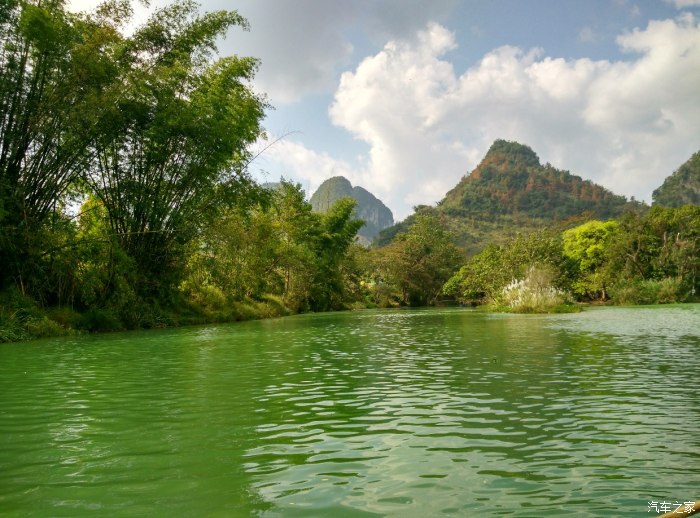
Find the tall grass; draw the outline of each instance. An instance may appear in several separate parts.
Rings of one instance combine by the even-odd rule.
[[[527,271],[523,279],[515,280],[503,288],[501,292],[493,302],[492,309],[520,313],[545,313],[578,311],[578,307],[573,304],[571,296],[567,293],[553,286],[554,273],[550,269],[536,266],[531,266]]]
[[[60,336],[73,333],[68,327],[52,319],[32,301],[15,290],[11,289],[0,294],[0,342],[13,342],[53,336]]]
[[[688,290],[680,279],[676,277],[669,277],[659,280],[648,280],[624,279],[617,282],[610,290],[611,299],[616,304],[623,305],[666,304],[686,301],[689,296]]]

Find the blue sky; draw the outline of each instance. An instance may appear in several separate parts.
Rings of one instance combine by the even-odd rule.
[[[301,183],[310,195],[324,179],[341,174],[374,193],[390,207],[399,221],[418,204],[433,204],[477,165],[494,139],[503,138],[529,144],[545,162],[601,184],[615,192],[651,202],[651,191],[700,147],[700,0],[336,0],[203,0],[201,10],[236,9],[250,21],[251,32],[233,31],[220,45],[220,54],[252,55],[261,59],[261,67],[253,85],[274,107],[264,122],[270,139],[257,145],[262,154],[251,164],[251,173],[262,181],[277,181],[280,176]],[[93,2],[73,0],[74,8],[92,8]]]

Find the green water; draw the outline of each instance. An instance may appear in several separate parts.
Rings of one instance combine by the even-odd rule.
[[[95,336],[0,346],[0,516],[401,516],[652,516],[647,502],[700,500],[700,305],[651,308],[602,308],[568,316],[490,315],[466,309],[362,312],[316,315],[221,326]]]

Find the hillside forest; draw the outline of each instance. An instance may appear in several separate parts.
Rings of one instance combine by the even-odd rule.
[[[249,86],[259,64],[255,58],[217,56],[215,41],[232,28],[247,30],[247,21],[232,10],[200,14],[195,3],[183,0],[156,11],[142,26],[127,31],[132,15],[130,1],[107,1],[92,13],[70,14],[59,1],[8,0],[0,8],[0,342],[86,331],[105,331],[251,319],[311,311],[445,304],[490,304],[492,308],[525,311],[571,310],[575,302],[656,303],[695,300],[698,287],[700,210],[684,185],[700,176],[700,154],[695,155],[657,191],[660,203],[647,207],[540,161],[530,147],[497,140],[480,165],[434,207],[420,206],[409,218],[382,231],[370,248],[355,239],[364,222],[357,218],[356,200],[346,196],[316,211],[300,186],[284,180],[271,187],[260,186],[249,176],[250,144],[264,137],[263,120],[268,101]]]

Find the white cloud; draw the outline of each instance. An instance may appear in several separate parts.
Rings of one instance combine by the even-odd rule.
[[[300,182],[309,197],[316,190],[323,181],[333,176],[344,176],[354,183],[360,179],[357,170],[345,161],[335,159],[326,153],[320,153],[310,149],[290,136],[271,143],[260,142],[261,152],[254,162],[252,169],[263,171],[271,169],[281,172],[281,176],[288,180]],[[275,182],[280,180],[279,176],[272,177],[264,172],[257,174],[257,179],[262,182]]]
[[[652,22],[645,28],[621,35],[617,40],[620,47],[631,55],[627,61],[564,60],[545,56],[539,48],[526,52],[514,47],[500,47],[485,55],[477,64],[459,76],[443,55],[456,45],[455,35],[433,22],[411,42],[392,40],[376,55],[366,58],[354,71],[343,74],[330,111],[331,120],[371,146],[367,162],[362,171],[350,171],[347,177],[367,180],[361,184],[385,200],[400,219],[407,214],[412,204],[437,202],[482,157],[493,139],[504,138],[527,143],[546,161],[603,184],[614,191],[650,201],[651,190],[700,147],[700,104],[696,93],[700,90],[700,27],[696,19],[687,14],[677,19]]]
[[[682,9],[690,7],[695,7],[700,6],[700,0],[664,0],[665,3],[672,5],[677,9]]]
[[[455,0],[434,0],[427,4],[421,0],[360,0],[341,2],[330,2],[326,0],[238,0],[234,6],[230,0],[200,0],[202,12],[235,9],[250,22],[251,31],[245,32],[235,29],[219,44],[220,54],[225,55],[233,54],[254,56],[262,61],[254,82],[257,90],[266,93],[274,105],[293,103],[309,95],[332,93],[342,70],[352,65],[355,50],[350,41],[352,33],[363,27],[369,39],[383,38],[381,43],[391,38],[409,38],[429,20],[443,17],[455,6]],[[68,7],[75,11],[92,9],[98,5],[98,0],[68,0]],[[137,21],[144,21],[149,13],[141,1],[132,2],[135,8]],[[172,3],[172,0],[149,0],[151,9]]]
[[[232,52],[259,57],[262,64],[254,82],[258,89],[268,94],[273,104],[283,104],[295,102],[307,96],[333,92],[339,73],[352,64],[356,49],[349,42],[349,34],[358,31],[358,27],[364,27],[368,37],[383,37],[382,43],[389,38],[402,38],[411,36],[432,17],[439,16],[451,9],[454,0],[436,0],[426,4],[418,0],[387,0],[380,2],[369,0],[358,0],[351,2],[330,2],[326,0],[298,0],[294,1],[264,0],[238,0],[234,8],[249,20],[252,30],[248,33],[234,32],[220,47],[223,54]],[[231,9],[230,0],[206,0],[202,2],[205,11],[216,9]]]

